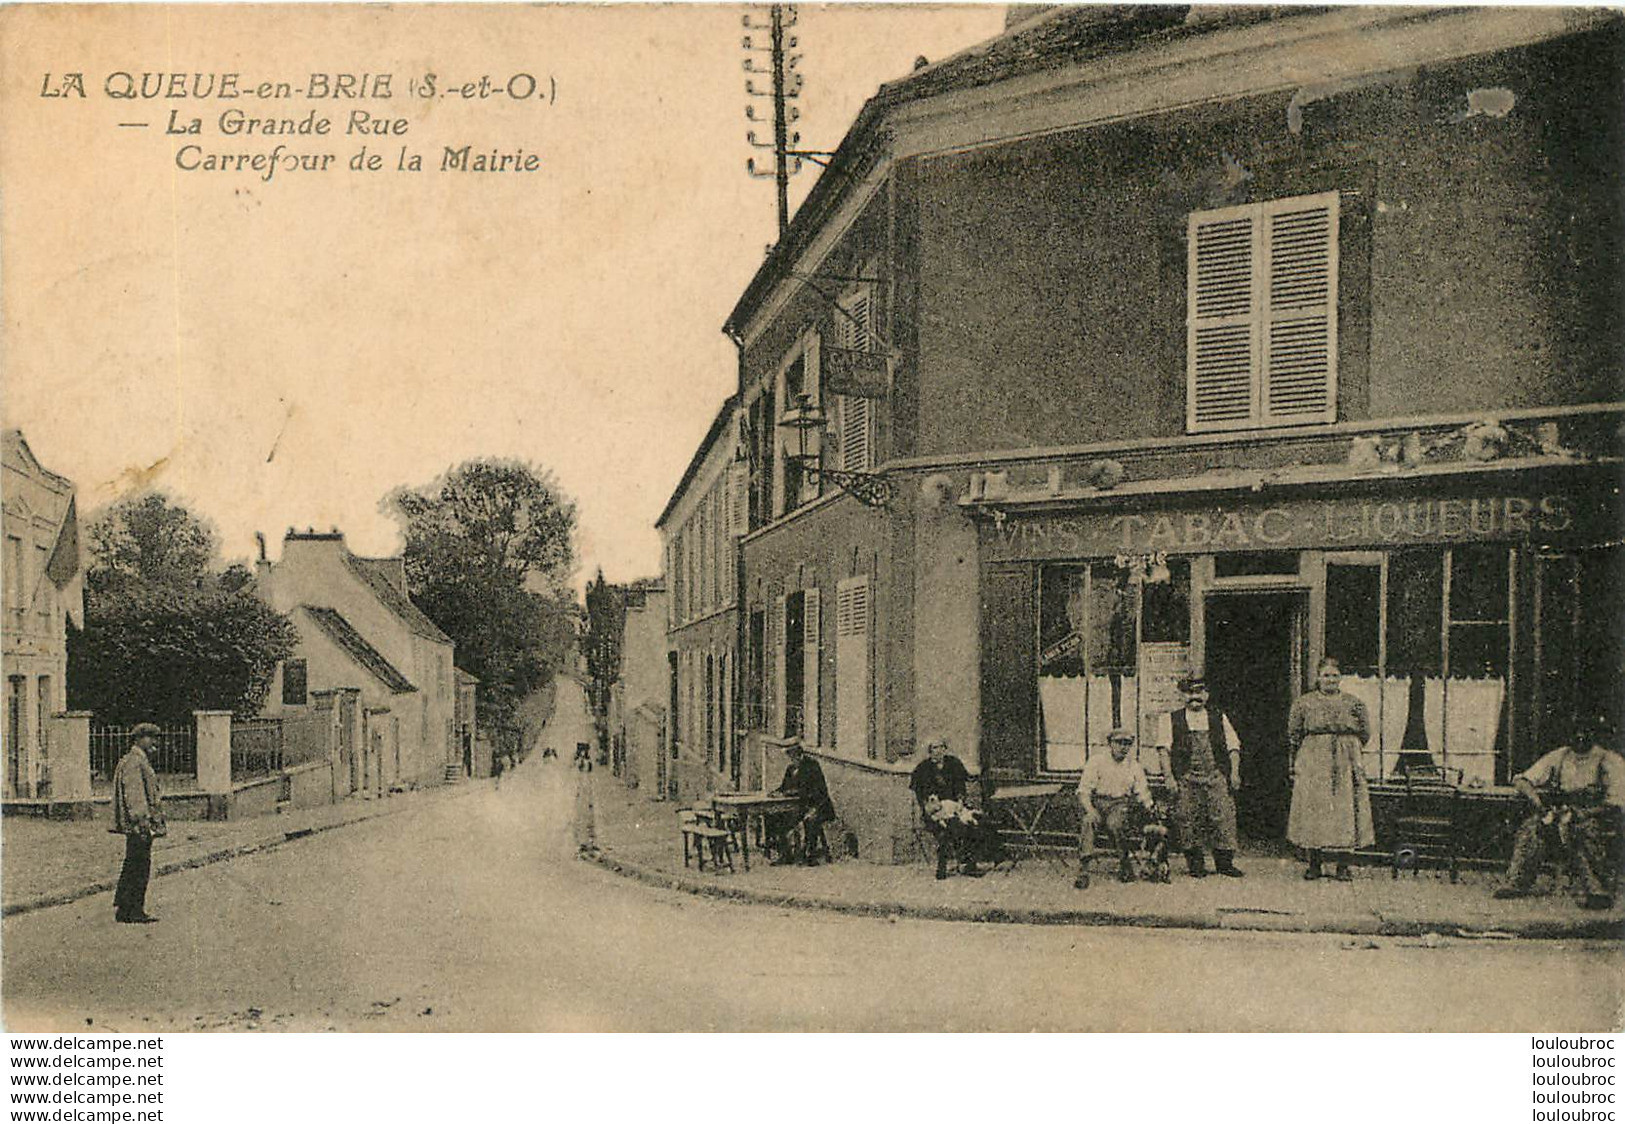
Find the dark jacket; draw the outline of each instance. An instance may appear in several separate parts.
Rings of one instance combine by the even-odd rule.
[[[822,822],[835,819],[835,813],[824,776],[818,762],[804,753],[798,762],[792,762],[787,768],[778,791],[784,794],[798,796],[806,808],[815,812],[818,820]]]
[[[918,803],[923,807],[928,799],[933,796],[943,800],[965,801],[970,776],[962,763],[956,756],[945,754],[939,766],[928,757],[917,765],[911,775],[910,786]]]

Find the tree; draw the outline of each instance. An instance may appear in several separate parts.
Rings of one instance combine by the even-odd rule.
[[[214,531],[188,510],[159,493],[149,493],[117,502],[89,522],[84,631],[69,636],[71,706],[92,711],[100,721],[122,725],[145,720],[173,724],[189,721],[193,709],[218,709],[253,715],[260,710],[277,663],[293,652],[297,634],[291,622],[254,596],[248,571],[238,563],[218,571]]]
[[[575,504],[559,492],[550,472],[517,460],[481,459],[458,465],[432,484],[416,489],[401,488],[386,497],[385,506],[404,523],[407,584],[414,603],[457,643],[457,664],[480,679],[477,694],[480,724],[499,727],[511,724],[520,702],[561,668],[574,639],[574,608],[567,584],[574,570]]]
[[[92,519],[86,529],[90,559],[86,577],[88,591],[106,591],[122,587],[181,590],[201,588],[207,582],[218,545],[213,529],[160,492],[148,492],[120,500]]]
[[[609,698],[612,685],[619,678],[626,611],[626,597],[622,587],[607,583],[601,569],[585,591],[587,629],[584,641],[586,665],[591,687],[591,703],[602,750],[607,743]]]
[[[490,458],[464,462],[424,489],[396,491],[386,502],[406,521],[408,570],[415,554],[424,559],[436,550],[452,549],[459,555],[458,566],[466,571],[487,568],[517,576],[527,587],[550,593],[562,593],[574,570],[575,504],[560,493],[549,471],[515,460]]]
[[[228,710],[248,716],[259,713],[278,662],[293,653],[297,637],[293,624],[249,592],[195,591],[126,588],[115,593],[87,594],[86,630],[69,638],[70,684],[76,708],[92,710],[99,721],[122,725],[146,720],[168,725],[187,723],[194,709]]]

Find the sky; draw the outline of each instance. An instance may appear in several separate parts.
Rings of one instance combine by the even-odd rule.
[[[720,328],[777,233],[773,182],[747,176],[743,6],[245,7],[148,6],[0,9],[0,364],[4,425],[20,428],[43,465],[76,481],[82,514],[141,488],[159,487],[217,526],[225,558],[249,558],[262,531],[274,557],[286,528],[340,529],[358,554],[399,551],[399,527],[380,507],[391,488],[427,484],[452,465],[475,456],[519,457],[545,467],[579,507],[577,586],[600,568],[613,581],[658,573],[656,519],[736,376],[734,348]],[[998,33],[1002,7],[843,6],[799,9],[802,146],[831,150],[880,83]],[[539,155],[534,173],[440,171],[444,147]],[[311,99],[316,74],[392,75],[390,100]],[[275,149],[331,157],[327,171],[209,168],[208,157],[265,154]],[[146,74],[215,77],[208,97],[110,97]],[[446,95],[465,82],[530,74],[549,99]],[[251,136],[229,115],[299,121],[313,112],[330,121],[327,135]],[[217,96],[232,72],[239,90],[287,80],[292,99]],[[816,180],[810,163],[792,182],[793,207]],[[378,171],[348,169],[362,145],[381,159]],[[402,146],[423,158],[424,172],[396,171]],[[432,72],[436,97],[417,97]]]

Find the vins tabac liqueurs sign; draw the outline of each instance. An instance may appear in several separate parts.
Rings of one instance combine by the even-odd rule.
[[[1569,494],[1543,494],[1404,499],[1357,498],[1250,504],[1165,511],[1017,514],[986,523],[984,531],[994,559],[1087,557],[1156,552],[1199,553],[1244,550],[1301,549],[1342,549],[1497,539],[1513,540],[1567,537],[1577,532],[1583,505]]]

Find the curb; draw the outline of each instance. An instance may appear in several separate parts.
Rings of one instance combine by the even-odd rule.
[[[330,824],[292,829],[251,842],[153,865],[151,878],[155,878],[276,849],[288,843],[309,838],[315,835],[409,811],[415,805],[403,803],[401,807],[387,808]],[[0,918],[7,918],[66,904],[111,891],[116,887],[117,879],[109,878],[0,906]],[[464,792],[478,791],[473,784],[464,787]]]
[[[632,863],[594,846],[582,845],[577,856],[620,876],[658,888],[747,904],[826,911],[861,916],[983,923],[1235,931],[1289,932],[1396,938],[1442,937],[1481,940],[1533,939],[1544,940],[1620,940],[1625,937],[1625,924],[1609,919],[1585,919],[1572,922],[1535,920],[1507,929],[1479,929],[1459,923],[1385,919],[1381,917],[1317,919],[1295,915],[1243,913],[1172,913],[1130,914],[1081,909],[1045,909],[947,905],[919,906],[893,902],[850,900],[810,894],[766,891],[702,880]]]

